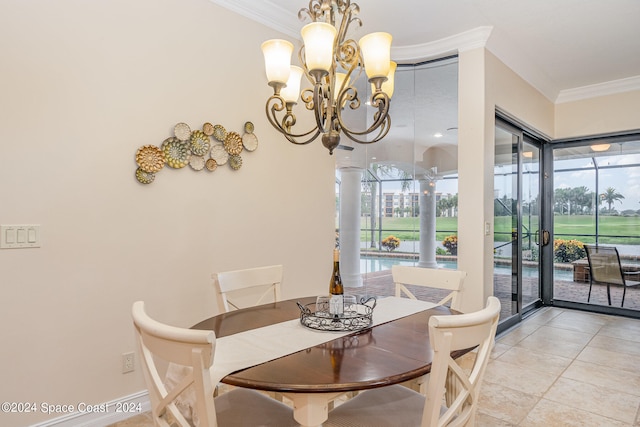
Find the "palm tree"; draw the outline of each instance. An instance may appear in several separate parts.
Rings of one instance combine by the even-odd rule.
[[[616,192],[616,190],[612,187],[608,187],[605,191],[605,192],[600,195],[601,200],[607,203],[609,212],[611,212],[612,208],[612,204],[617,201],[621,200],[625,198],[622,194]]]

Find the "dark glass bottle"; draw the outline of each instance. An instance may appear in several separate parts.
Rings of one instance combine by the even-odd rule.
[[[334,253],[333,273],[331,277],[329,291],[331,297],[329,307],[330,315],[339,316],[343,314],[344,307],[343,298],[344,290],[340,274],[339,261],[339,250],[335,248]]]

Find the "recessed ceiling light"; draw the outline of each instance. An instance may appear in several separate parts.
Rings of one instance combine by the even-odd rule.
[[[443,136],[443,134],[439,132],[438,132],[433,135],[433,136],[437,138],[439,138]]]

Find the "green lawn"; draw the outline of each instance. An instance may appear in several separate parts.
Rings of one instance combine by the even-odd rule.
[[[600,237],[600,243],[640,244],[640,217],[604,216],[600,216],[600,226],[599,231],[600,235],[623,236],[636,236],[635,238],[623,237]],[[595,235],[595,218],[591,216],[565,215],[561,216],[555,215],[554,220],[554,231],[556,239],[574,239],[587,243],[595,243],[594,238],[585,234]],[[402,240],[419,240],[419,218],[382,218],[382,239],[392,234]],[[449,235],[457,233],[457,218],[437,217],[436,222],[436,238],[440,240]],[[496,217],[494,225],[497,241],[510,241],[512,223],[510,217]],[[361,218],[361,241],[371,241],[369,218]],[[533,234],[538,229],[537,220],[524,224]],[[375,237],[377,241],[377,230]]]

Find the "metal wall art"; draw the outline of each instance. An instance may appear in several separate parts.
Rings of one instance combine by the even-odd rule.
[[[175,169],[185,168],[188,164],[192,170],[214,172],[218,167],[228,163],[232,170],[238,170],[242,165],[242,159],[241,155],[245,150],[249,152],[256,151],[259,142],[254,132],[254,125],[250,122],[245,122],[243,136],[236,132],[229,132],[220,124],[203,123],[202,130],[193,130],[185,123],[177,123],[174,128],[174,136],[164,140],[160,146],[144,145],[137,150],[135,160],[138,167],[135,173],[136,179],[143,184],[149,184],[153,182],[156,174],[166,165]]]

